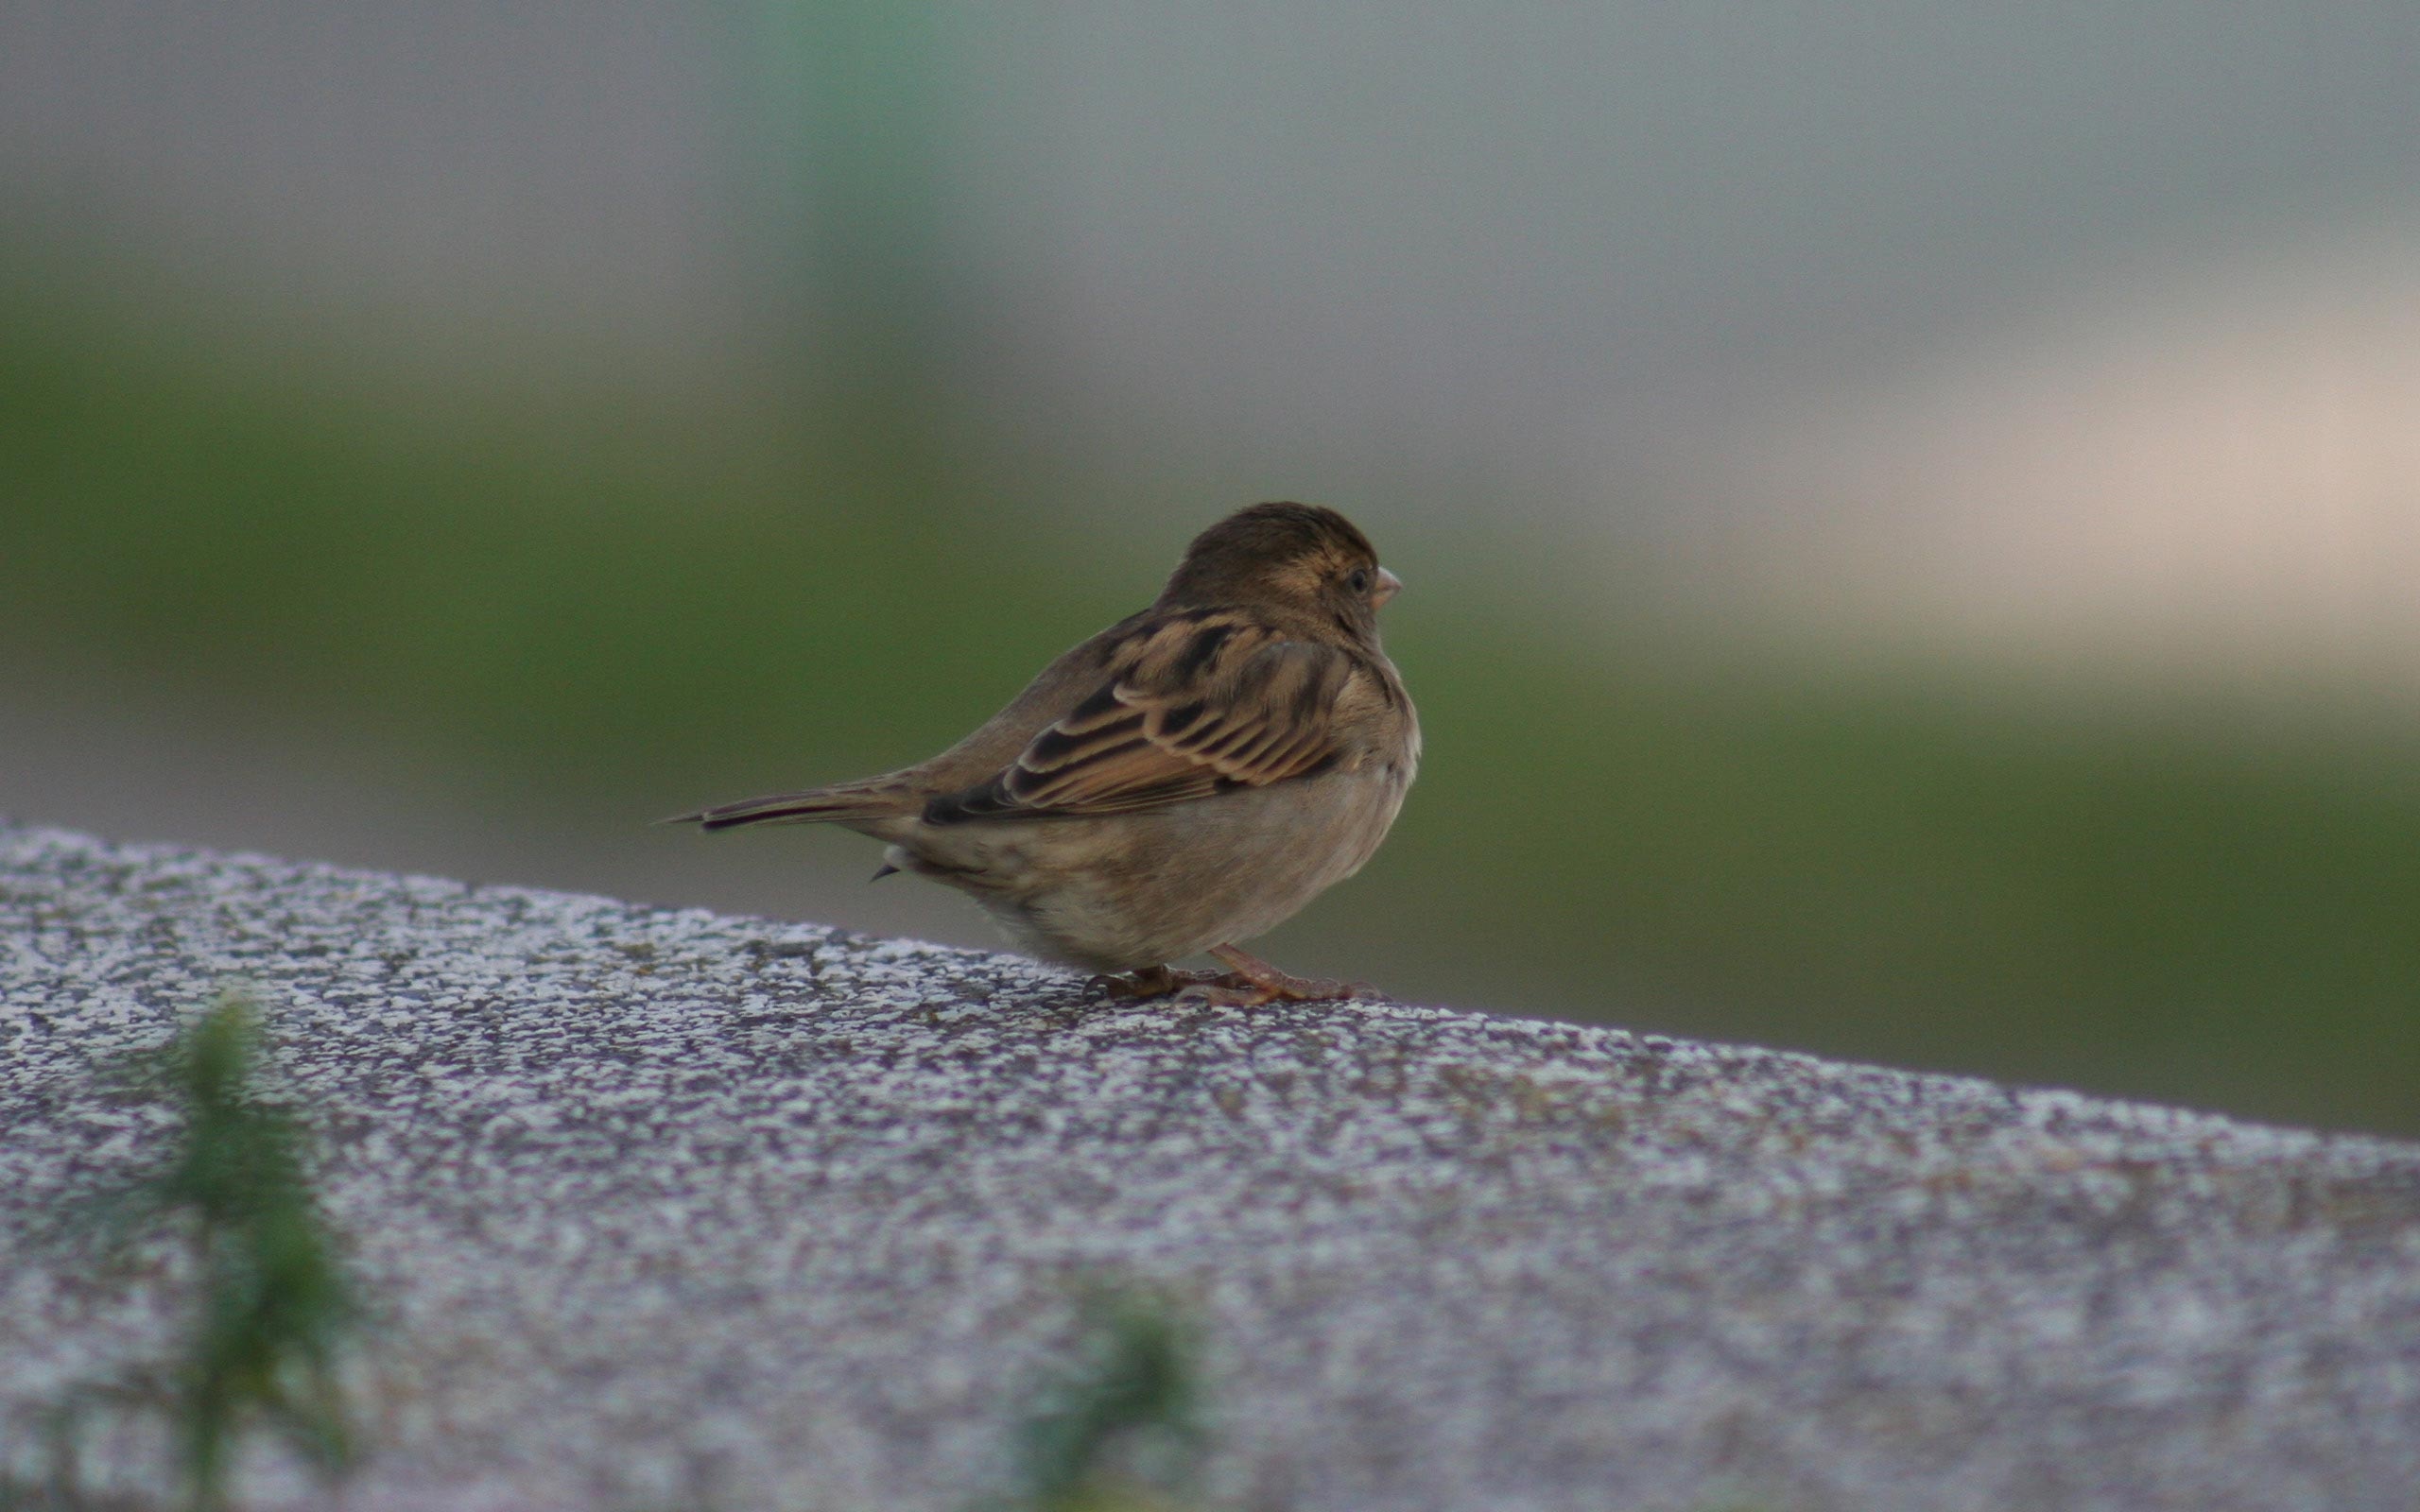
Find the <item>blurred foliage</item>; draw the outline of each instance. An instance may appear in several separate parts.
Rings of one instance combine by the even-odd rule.
[[[1368,519],[1414,589],[1390,614],[1390,643],[1420,700],[1429,748],[1420,785],[1378,863],[1269,943],[1279,958],[1461,1000],[2207,1104],[2276,1118],[2420,1132],[2420,770],[2408,731],[2253,726],[2223,712],[2112,713],[2012,697],[1984,679],[1706,649],[1671,636],[1576,633],[1516,562],[1422,558],[1419,535]],[[643,788],[678,801],[890,767],[952,741],[1056,651],[1142,602],[1182,537],[1162,519],[1075,541],[1080,509],[1038,519],[949,463],[912,491],[817,425],[813,407],[700,405],[684,415],[575,395],[553,405],[467,403],[439,387],[352,388],[229,358],[227,346],[17,291],[0,294],[0,639],[28,666],[123,686],[206,719],[215,705],[377,731],[444,761],[470,789],[591,808]]]
[[[1920,679],[1896,689],[1674,666],[1613,668],[1575,656],[1556,675],[1507,678],[1478,634],[1423,647],[1421,683],[1456,690],[1451,733],[1441,728],[1423,797],[1453,792],[1454,813],[1409,813],[1390,855],[1404,878],[1454,879],[1435,902],[1466,938],[1518,940],[1515,1001],[1555,1001],[1570,989],[1533,974],[1529,961],[1598,963],[1611,1001],[1651,1005],[1644,1016],[1685,1024],[1687,1005],[1718,1005],[1721,1031],[2020,1078],[2084,1083],[2308,1119],[2416,1127],[2411,1091],[2420,1062],[2420,950],[2410,928],[2420,892],[2408,860],[2420,841],[2420,790],[2404,743],[2385,734],[2297,745],[2227,727],[2032,713]],[[1435,950],[1436,939],[1407,931],[1404,951]],[[1542,719],[1547,689],[1565,690],[1565,703]]]
[[[896,510],[841,455],[775,438],[776,424],[733,434],[689,416],[635,426],[617,415],[503,413],[426,394],[320,389],[216,372],[207,344],[121,327],[100,330],[0,310],[0,468],[11,501],[1,618],[13,643],[78,668],[301,713],[337,709],[491,769],[540,768],[572,784],[622,772],[697,768],[701,752],[819,750],[840,765],[889,759],[914,711],[942,702],[933,732],[1023,677],[1035,651],[1059,649],[1031,610],[1046,587],[974,518]],[[915,668],[911,686],[887,648],[919,635],[964,651]],[[1105,596],[1056,618],[1079,619],[1114,602]]]

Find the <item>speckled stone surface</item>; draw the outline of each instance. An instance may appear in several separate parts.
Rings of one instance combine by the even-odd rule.
[[[1014,959],[839,936],[813,927],[0,829],[0,1421],[15,1455],[40,1402],[158,1344],[173,1314],[161,1288],[109,1299],[26,1227],[122,1161],[164,1117],[93,1090],[95,1064],[163,1039],[228,983],[249,983],[266,1007],[279,1092],[313,1111],[327,1208],[388,1316],[367,1386],[380,1447],[349,1504],[364,1508],[961,1508],[1006,1483],[1034,1379],[1065,1350],[1089,1277],[1151,1281],[1186,1299],[1199,1326],[1212,1431],[1202,1503],[1271,1508],[1701,1509],[2409,1508],[2420,1503],[2420,1148],[1783,1055],[1392,1004],[1253,1010],[1111,1006],[1083,1001],[1074,979]],[[265,1505],[295,1499],[273,1463],[251,1483]]]

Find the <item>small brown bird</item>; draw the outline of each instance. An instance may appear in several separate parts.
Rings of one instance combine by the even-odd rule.
[[[1241,509],[1197,537],[1152,606],[1062,654],[998,714],[942,755],[887,775],[723,805],[679,817],[711,831],[759,823],[832,822],[889,842],[883,871],[909,870],[970,894],[1019,946],[1041,958],[1088,969],[1121,996],[1184,995],[1228,1005],[1336,999],[1369,990],[1352,984],[1293,977],[1238,949],[1361,868],[1387,834],[1416,772],[1422,742],[1410,697],[1380,644],[1375,611],[1402,587],[1357,528],[1332,508],[1273,502]],[[1230,969],[1223,973],[1176,971],[1169,964],[1204,950]]]

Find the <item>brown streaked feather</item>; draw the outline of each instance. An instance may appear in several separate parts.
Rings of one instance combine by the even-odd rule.
[[[1110,651],[1101,684],[1062,717],[1040,731],[1003,771],[965,791],[938,798],[925,810],[927,822],[948,823],[970,818],[1114,814],[1153,809],[1242,786],[1263,786],[1323,771],[1340,758],[1337,708],[1349,684],[1368,675],[1344,649],[1291,638],[1278,627],[1243,610],[1184,611],[1148,623]]]

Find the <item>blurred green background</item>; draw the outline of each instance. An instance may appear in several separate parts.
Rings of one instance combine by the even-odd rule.
[[[1428,732],[1422,782],[1380,859],[1265,944],[1289,969],[1367,977],[1403,994],[2188,1102],[2295,1122],[2420,1133],[2420,106],[2405,77],[2420,19],[2226,20],[2177,3],[2065,20],[2014,6],[1684,14],[1659,8],[757,6],[514,10],[286,4],[208,14],[128,5],[11,9],[0,38],[0,809],[17,819],[987,941],[971,904],[908,882],[866,888],[872,845],[821,831],[703,837],[645,826],[676,809],[902,765],[955,739],[1055,652],[1145,601],[1195,529],[1254,498],[1310,497],[1352,513],[1410,585],[1386,624]]]

